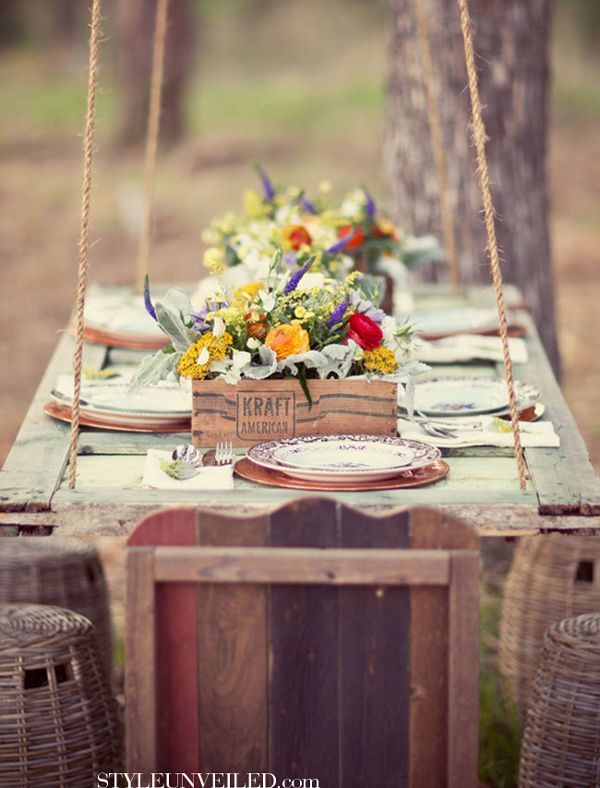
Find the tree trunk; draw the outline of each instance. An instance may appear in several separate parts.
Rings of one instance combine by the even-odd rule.
[[[551,0],[471,0],[470,5],[485,123],[489,139],[487,150],[505,281],[520,285],[553,364],[558,369],[558,354],[554,321],[554,302],[548,231],[548,195],[546,175],[548,60]],[[392,27],[384,143],[384,166],[390,214],[396,221],[418,234],[432,232],[441,237],[438,182],[434,165],[414,0],[392,0]],[[423,0],[428,26],[447,165],[448,196],[454,218],[458,260],[462,283],[490,282],[479,187],[469,132],[470,106],[457,0]],[[427,272],[431,276],[440,276],[440,269]]]
[[[129,0],[119,5],[118,29],[120,70],[121,74],[122,121],[120,135],[121,142],[125,144],[137,144],[145,139],[147,129],[149,96],[152,63],[156,0]],[[180,139],[184,132],[185,122],[185,91],[190,80],[195,40],[195,17],[191,0],[168,0],[168,23],[161,116],[160,138],[162,143],[172,143]]]

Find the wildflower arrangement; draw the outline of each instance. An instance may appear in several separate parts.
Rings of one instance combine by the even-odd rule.
[[[165,378],[218,379],[234,384],[243,379],[298,378],[310,402],[307,381],[313,378],[344,378],[355,375],[374,376],[398,381],[405,380],[422,367],[411,359],[411,325],[400,323],[363,297],[358,287],[360,274],[355,271],[340,281],[311,270],[315,260],[311,257],[300,267],[290,272],[283,261],[284,254],[280,249],[272,259],[265,279],[239,288],[229,293],[224,290],[205,304],[200,311],[193,312],[187,293],[178,289],[169,290],[163,299],[153,304],[146,287],[146,307],[170,340],[170,345],[143,360],[134,380],[134,385],[151,385]]]
[[[361,270],[374,274],[387,274],[395,278],[398,273],[439,257],[441,253],[436,239],[431,236],[416,238],[405,234],[380,215],[374,200],[366,189],[357,189],[348,194],[338,206],[331,201],[331,185],[323,181],[316,199],[309,199],[304,190],[294,186],[283,188],[276,187],[263,169],[255,165],[262,184],[262,192],[250,190],[244,194],[244,209],[241,215],[230,212],[213,222],[203,234],[203,240],[209,245],[204,256],[204,265],[215,275],[227,274],[228,282],[237,284],[265,279],[275,250],[283,248],[283,265],[291,272],[301,267],[312,258],[312,270],[342,280],[359,261]],[[200,295],[205,297],[215,285],[212,280]]]

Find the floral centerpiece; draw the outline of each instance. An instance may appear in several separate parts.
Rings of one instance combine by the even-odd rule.
[[[266,436],[349,431],[396,435],[397,383],[405,382],[424,367],[411,359],[412,343],[410,324],[398,322],[363,296],[358,286],[362,274],[353,271],[341,281],[311,270],[316,258],[310,258],[300,267],[290,271],[283,261],[284,253],[280,249],[274,255],[265,279],[229,291],[226,285],[198,311],[193,311],[189,298],[183,290],[173,289],[153,304],[147,286],[145,295],[147,308],[171,342],[165,348],[144,359],[132,382],[134,386],[153,385],[164,379],[190,380],[193,395],[192,438],[195,445],[208,445],[226,437],[238,445],[246,445]]]
[[[171,289],[162,300],[153,304],[147,286],[145,295],[147,309],[170,340],[170,344],[143,361],[133,381],[134,385],[151,385],[165,378],[218,379],[234,384],[245,378],[256,380],[278,377],[297,377],[310,401],[309,378],[343,378],[360,375],[404,380],[421,367],[411,360],[411,327],[409,323],[400,323],[363,297],[358,285],[360,272],[351,272],[342,282],[311,271],[315,258],[310,258],[300,267],[290,271],[286,268],[281,249],[273,257],[265,280],[242,286],[231,293],[224,287],[197,312],[193,310],[187,294],[179,289]]]
[[[204,241],[209,245],[204,256],[204,265],[216,276],[225,276],[230,286],[241,285],[266,278],[275,250],[283,248],[283,264],[291,271],[301,268],[311,258],[313,271],[322,272],[333,278],[343,279],[353,267],[369,275],[385,275],[397,282],[404,282],[407,270],[441,256],[437,240],[431,236],[416,238],[402,232],[380,214],[372,197],[366,189],[357,189],[348,194],[339,206],[332,201],[330,184],[323,183],[317,198],[309,199],[304,190],[294,186],[283,188],[276,187],[262,168],[256,165],[262,184],[262,193],[252,190],[245,192],[243,214],[230,212],[215,220],[203,234]],[[212,295],[218,283],[214,276],[201,283],[194,302],[199,304]],[[361,284],[364,292],[368,277]]]

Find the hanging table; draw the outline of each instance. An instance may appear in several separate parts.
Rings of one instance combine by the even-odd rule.
[[[51,528],[62,534],[90,533],[115,535],[128,533],[143,516],[161,507],[205,505],[248,512],[271,507],[297,497],[316,493],[265,487],[236,478],[232,492],[177,492],[143,489],[140,485],[147,448],[170,448],[189,439],[189,434],[145,434],[82,429],[79,441],[76,490],[69,489],[66,472],[69,448],[69,425],[52,420],[42,412],[58,375],[72,368],[73,339],[65,332],[48,366],[13,447],[0,474],[0,534]],[[345,503],[375,509],[403,506],[426,505],[442,507],[473,522],[484,536],[512,536],[559,531],[576,531],[583,534],[600,533],[600,481],[591,466],[586,447],[555,379],[531,318],[525,311],[518,316],[527,328],[528,363],[518,366],[515,376],[540,388],[548,419],[552,420],[561,440],[561,449],[528,448],[524,451],[531,479],[526,491],[518,490],[517,473],[512,449],[470,448],[449,450],[446,458],[452,470],[445,481],[421,489],[329,494]],[[434,286],[427,286],[416,295],[417,308],[453,307],[468,303],[480,307],[494,297],[491,291],[473,287],[461,298]],[[85,344],[84,363],[99,369],[128,357],[126,351],[109,351],[103,346]],[[480,363],[443,367],[443,374],[492,377],[502,373],[502,364]],[[520,299],[514,288],[506,288],[511,302],[518,303]]]

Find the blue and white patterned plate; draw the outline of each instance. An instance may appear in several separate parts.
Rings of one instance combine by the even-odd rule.
[[[436,461],[442,455],[439,450],[422,442],[394,437],[371,435],[328,435],[322,436],[305,436],[261,443],[250,448],[247,453],[248,458],[257,464],[267,468],[276,470],[297,478],[312,480],[325,480],[329,478],[339,481],[356,479],[373,480],[386,478],[422,467]]]

